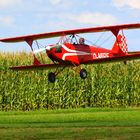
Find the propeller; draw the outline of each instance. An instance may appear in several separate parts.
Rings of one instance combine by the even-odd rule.
[[[61,47],[61,45],[50,45],[46,46],[46,47],[35,50],[32,52],[35,54],[46,51],[50,51],[51,49]]]
[[[32,52],[35,54],[46,51],[46,50],[49,51],[55,46],[48,46],[50,45],[46,46],[46,47],[35,50]]]

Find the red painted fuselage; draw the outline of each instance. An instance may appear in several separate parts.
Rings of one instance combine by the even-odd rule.
[[[89,63],[95,61],[95,60],[111,58],[122,56],[124,56],[128,53],[128,49],[126,39],[124,35],[120,35],[120,33],[116,38],[116,40],[111,50],[108,49],[95,46],[91,46],[86,44],[65,43],[60,45],[52,45],[51,44],[49,52],[48,50],[47,53],[50,59],[54,60],[52,61],[65,62],[70,62],[77,65]]]
[[[113,51],[108,49],[92,46],[91,46],[84,44],[72,44],[66,43],[68,44],[65,44],[58,46],[55,48],[54,48],[49,51],[47,51],[48,56],[54,61],[63,62],[67,61],[77,65],[86,63],[87,62],[98,59],[105,58],[109,58],[115,56],[116,54],[112,52]]]

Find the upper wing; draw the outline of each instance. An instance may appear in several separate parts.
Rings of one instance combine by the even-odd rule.
[[[120,25],[108,26],[104,26],[89,28],[76,29],[72,30],[59,31],[55,32],[51,32],[39,34],[30,35],[17,37],[10,38],[0,39],[1,42],[20,42],[28,40],[34,40],[39,39],[50,38],[66,35],[76,34],[87,33],[99,32],[112,31],[114,33],[120,31],[118,30],[127,29],[131,29],[140,28],[140,23],[136,23],[138,24],[128,24]]]
[[[138,53],[130,54],[124,55],[126,56],[121,56],[110,58],[104,58],[93,60],[90,61],[85,63],[86,64],[98,64],[96,63],[100,64],[98,63],[104,63],[115,62],[126,61],[131,60],[140,59],[140,52]]]

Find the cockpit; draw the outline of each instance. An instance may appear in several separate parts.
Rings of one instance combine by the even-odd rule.
[[[54,50],[55,53],[62,53],[62,45],[65,44],[73,44],[76,48],[76,45],[79,49],[80,45],[88,46],[87,45],[85,42],[86,41],[85,38],[77,36],[78,35],[73,35],[69,36],[62,36],[59,40],[55,45],[47,46],[48,49],[45,50]]]
[[[88,41],[84,38],[77,35],[73,35],[73,34],[69,36],[62,36],[59,40],[57,44],[67,44],[65,43],[72,44],[86,44],[86,41]]]
[[[55,53],[62,53],[62,45],[56,45],[55,48]]]

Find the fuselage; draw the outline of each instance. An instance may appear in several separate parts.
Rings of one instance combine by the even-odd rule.
[[[55,45],[55,47],[54,47],[49,51],[47,51],[47,53],[50,59],[52,59],[54,61],[63,62],[67,62],[65,61],[69,62],[79,65],[79,64],[83,64],[85,63],[96,59],[107,58],[113,57],[114,55],[112,51],[112,50],[107,49],[94,46],[90,46],[85,44],[73,44],[68,43],[60,45]]]

